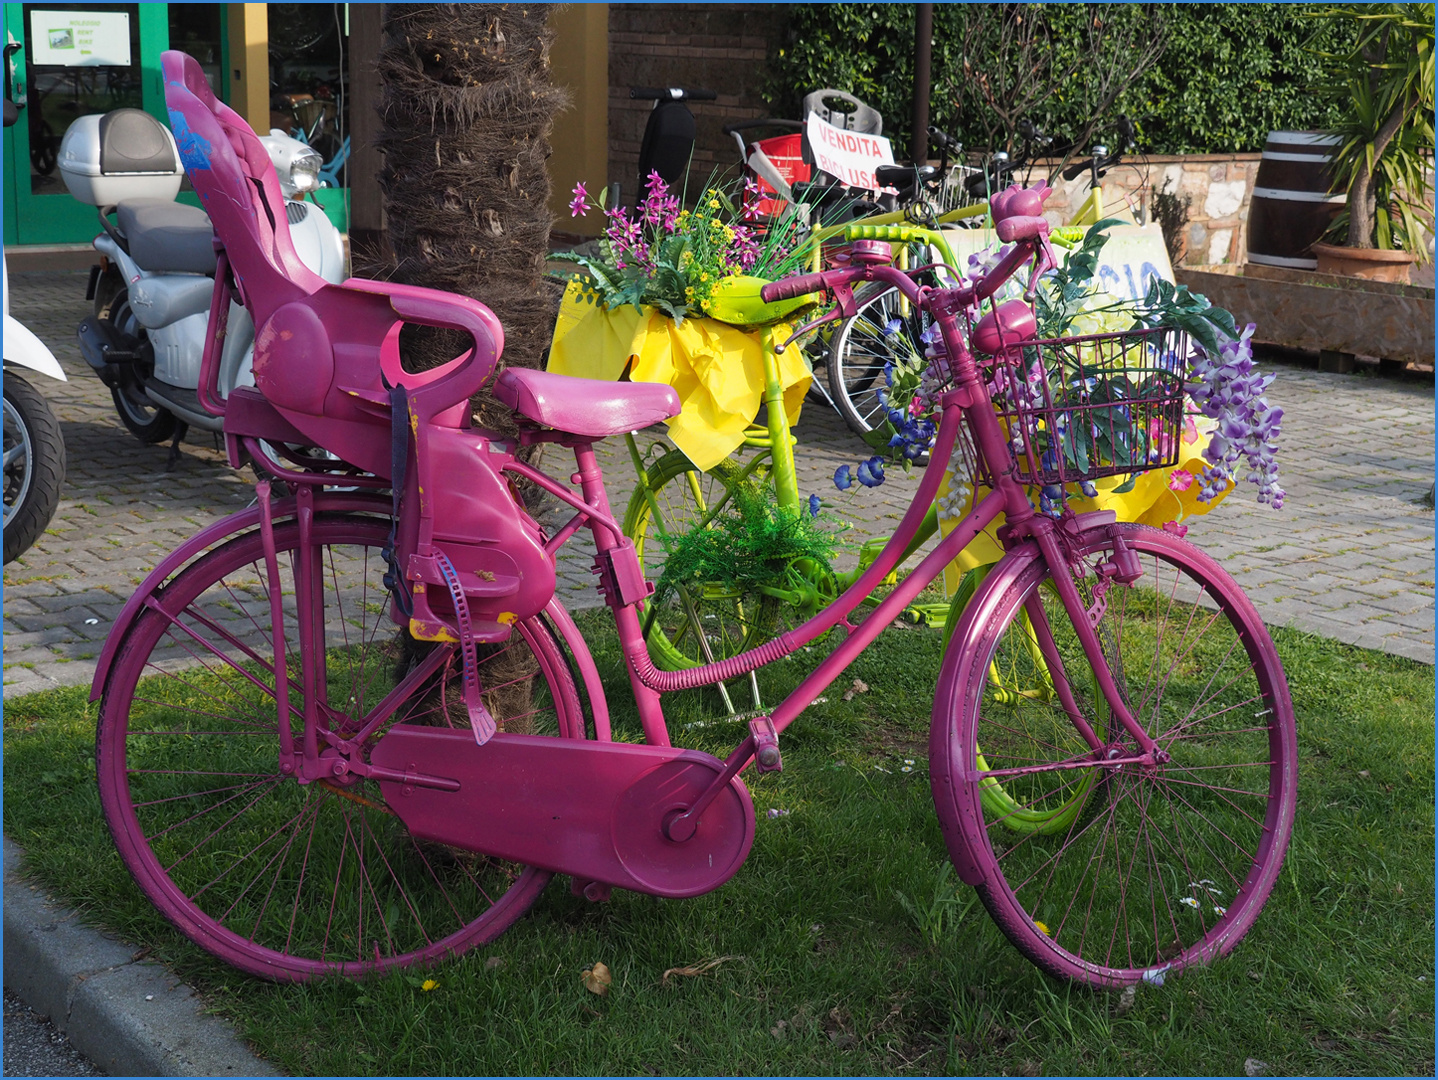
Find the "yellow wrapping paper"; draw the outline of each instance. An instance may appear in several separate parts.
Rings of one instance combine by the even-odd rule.
[[[1108,477],[1094,481],[1099,494],[1094,498],[1071,495],[1069,504],[1078,514],[1099,510],[1113,510],[1120,522],[1133,522],[1161,528],[1170,521],[1180,523],[1186,518],[1206,514],[1231,493],[1233,484],[1207,504],[1196,499],[1201,486],[1199,478],[1206,464],[1201,455],[1217,422],[1191,414],[1185,420],[1176,466],[1139,474],[1131,491],[1118,495],[1112,490],[1125,484],[1127,476]],[[1006,522],[1003,514],[970,544],[945,569],[944,582],[946,595],[953,595],[966,571],[997,562],[1004,553],[996,530]],[[950,499],[951,472],[941,482],[938,498],[940,532],[946,536],[989,490],[984,486],[960,499]]]
[[[631,306],[606,311],[581,284],[571,281],[565,292],[552,343],[547,370],[571,376],[613,381],[627,373],[631,381],[665,383],[676,388],[683,406],[681,414],[667,421],[671,440],[701,469],[713,468],[742,444],[745,430],[755,419],[763,399],[765,378],[760,330],[745,331],[710,319],[686,318],[681,326],[652,307],[638,311]],[[795,424],[813,375],[799,348],[789,348],[776,357],[788,423]],[[783,324],[773,327],[774,339],[782,342],[792,331]]]

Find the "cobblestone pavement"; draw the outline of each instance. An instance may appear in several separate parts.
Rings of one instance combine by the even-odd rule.
[[[1419,503],[1434,478],[1434,397],[1432,384],[1364,375],[1339,376],[1282,365],[1270,398],[1285,408],[1282,465],[1289,498],[1280,514],[1259,506],[1247,491],[1238,491],[1210,516],[1193,520],[1190,537],[1214,553],[1249,592],[1267,621],[1430,662],[1434,659],[1434,512]],[[72,380],[64,385],[36,378],[62,423],[68,456],[67,483],[51,527],[32,550],[4,569],[4,697],[89,681],[109,626],[146,572],[196,530],[251,502],[250,474],[230,471],[213,436],[192,430],[174,471],[166,471],[168,447],[143,447],[121,427],[107,392],[80,358],[73,330],[86,312],[84,272],[48,271],[12,275],[12,312],[51,346]],[[889,482],[875,491],[839,494],[830,480],[837,463],[858,461],[864,450],[829,410],[810,405],[797,432],[801,492],[819,494],[830,509],[856,525],[845,537],[854,544],[894,528],[920,475],[891,469]],[[561,565],[561,595],[572,608],[596,603],[585,535],[569,544]],[[622,440],[610,440],[602,449],[614,512],[622,517],[632,489],[632,470]],[[553,457],[548,469],[559,476],[571,471]]]

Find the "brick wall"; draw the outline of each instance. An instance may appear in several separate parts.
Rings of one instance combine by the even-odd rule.
[[[638,176],[638,156],[647,117],[653,103],[629,98],[630,86],[675,86],[716,91],[718,100],[689,105],[696,118],[697,136],[691,175],[702,183],[714,168],[737,170],[738,152],[732,136],[722,134],[723,125],[768,115],[760,95],[770,43],[780,40],[786,16],[787,5],[741,4],[722,5],[610,4],[609,9],[609,181],[622,183],[625,202],[633,202]]]

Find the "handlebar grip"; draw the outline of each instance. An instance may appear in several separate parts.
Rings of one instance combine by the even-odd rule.
[[[747,130],[762,127],[771,127],[782,130],[803,131],[805,124],[801,121],[772,118],[763,118],[726,125],[721,129],[723,134],[730,135]]]
[[[1073,180],[1089,169],[1092,163],[1092,159],[1071,165],[1062,171],[1062,178],[1067,181]]]
[[[766,303],[799,297],[813,292],[824,291],[827,287],[822,273],[816,273],[787,278],[764,285],[760,291],[760,297]]]
[[[717,92],[712,90],[689,90],[677,87],[665,88],[641,87],[630,87],[630,99],[647,100],[708,101],[717,99]]]

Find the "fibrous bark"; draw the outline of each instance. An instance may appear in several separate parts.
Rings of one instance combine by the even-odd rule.
[[[503,362],[524,367],[540,367],[553,329],[558,296],[543,276],[552,217],[548,208],[550,184],[546,169],[553,115],[568,102],[565,92],[550,84],[551,4],[387,4],[377,66],[382,84],[380,149],[385,159],[377,180],[384,195],[391,262],[360,268],[365,274],[468,295],[488,305],[500,319],[506,334]],[[443,333],[413,333],[410,327],[402,341],[407,366],[429,367],[453,357],[462,345]],[[482,395],[474,402],[487,426],[506,425],[506,410],[496,409]]]

